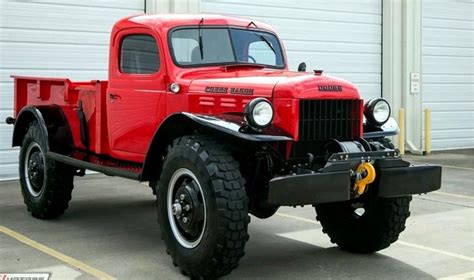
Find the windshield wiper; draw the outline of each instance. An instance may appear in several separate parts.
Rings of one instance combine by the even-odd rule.
[[[202,18],[199,23],[198,28],[198,33],[199,39],[198,37],[199,43],[199,47],[201,60],[203,60],[203,50],[202,33],[202,27],[204,18]]]
[[[276,51],[272,45],[265,36],[260,34],[259,37],[261,40],[265,42],[274,53],[276,56]]]
[[[265,42],[268,46],[274,53],[276,56],[276,51],[273,46],[264,35],[260,34],[257,34],[256,30],[251,32],[256,35],[261,41]],[[252,25],[258,28],[258,26],[252,21],[247,25],[247,29],[248,28]]]

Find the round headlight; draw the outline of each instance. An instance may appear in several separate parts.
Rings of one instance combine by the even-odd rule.
[[[245,118],[248,123],[251,127],[257,128],[259,129],[264,128],[270,125],[273,119],[274,112],[271,103],[264,98],[256,98],[249,102],[246,106],[244,110]]]
[[[386,123],[389,119],[390,118],[391,110],[390,106],[386,100],[380,98],[378,99],[373,99],[368,101],[365,106],[364,113],[365,116],[368,122],[369,122],[376,125],[382,125]]]

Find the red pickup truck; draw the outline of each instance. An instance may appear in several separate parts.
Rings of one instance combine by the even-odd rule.
[[[66,78],[14,77],[15,95],[14,115],[6,120],[14,125],[13,146],[21,146],[19,172],[22,192],[28,209],[35,218],[46,219],[57,217],[65,211],[71,198],[74,177],[84,175],[86,169],[149,183],[156,197],[161,234],[174,264],[191,277],[215,278],[230,273],[244,254],[250,213],[259,218],[269,218],[282,206],[313,205],[324,230],[339,247],[350,252],[369,253],[388,247],[404,229],[412,194],[426,193],[441,188],[441,167],[432,165],[415,166],[401,159],[388,137],[398,134],[398,125],[392,117],[388,102],[380,98],[363,102],[357,88],[349,82],[324,74],[319,70],[306,72],[304,63],[300,64],[299,71],[289,71],[283,44],[272,27],[264,23],[229,17],[204,15],[139,15],[117,21],[111,33],[108,81],[73,82]]]

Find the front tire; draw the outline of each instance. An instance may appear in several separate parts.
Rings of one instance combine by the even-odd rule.
[[[398,239],[399,235],[405,228],[406,219],[410,216],[409,205],[411,200],[411,196],[392,198],[383,198],[379,197],[373,192],[369,192],[365,196],[353,201],[348,201],[331,203],[316,205],[317,218],[320,222],[324,231],[330,238],[332,243],[336,243],[341,249],[355,253],[372,253],[388,247]]]
[[[160,180],[158,185],[157,196],[158,219],[162,237],[175,265],[179,267],[184,274],[194,278],[216,278],[228,274],[237,267],[240,259],[244,254],[244,248],[248,238],[247,229],[250,218],[248,214],[248,201],[245,191],[244,180],[240,173],[238,163],[231,155],[229,147],[206,136],[185,136],[175,140],[169,148],[164,162]]]
[[[47,140],[43,135],[37,121],[32,121],[24,137],[19,155],[19,170],[21,190],[27,208],[31,213],[33,217],[40,219],[50,219],[55,218],[63,214],[68,207],[73,187],[73,181],[75,170],[71,167],[47,158],[45,156]]]

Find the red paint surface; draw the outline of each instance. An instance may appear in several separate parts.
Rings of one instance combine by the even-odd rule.
[[[209,25],[233,26],[247,28],[250,20],[210,15],[145,15],[126,18],[116,23],[112,31],[110,43],[109,81],[73,82],[66,78],[15,77],[15,117],[25,105],[57,105],[61,107],[71,127],[76,148],[84,149],[80,139],[79,123],[76,110],[80,99],[82,100],[90,134],[90,150],[96,153],[128,161],[143,162],[150,142],[156,130],[168,115],[178,112],[186,112],[215,115],[225,113],[242,112],[245,105],[253,98],[264,97],[272,101],[275,111],[274,124],[297,140],[298,132],[299,99],[361,99],[355,86],[350,83],[330,76],[288,71],[287,66],[284,70],[258,69],[251,67],[232,67],[212,66],[192,68],[182,68],[175,66],[169,53],[168,32],[174,27],[190,25],[195,27],[204,16],[204,26]],[[120,73],[118,66],[120,42],[123,36],[135,33],[152,35],[157,41],[161,61],[160,71],[150,75],[132,75]],[[204,92],[207,86],[253,88],[253,95],[209,93]],[[342,85],[342,92],[318,92],[318,85]],[[177,95],[168,91],[169,85],[174,82],[180,84],[181,90]],[[276,34],[275,30],[269,25],[254,21],[258,28]],[[118,99],[112,100],[109,94],[114,94]]]

